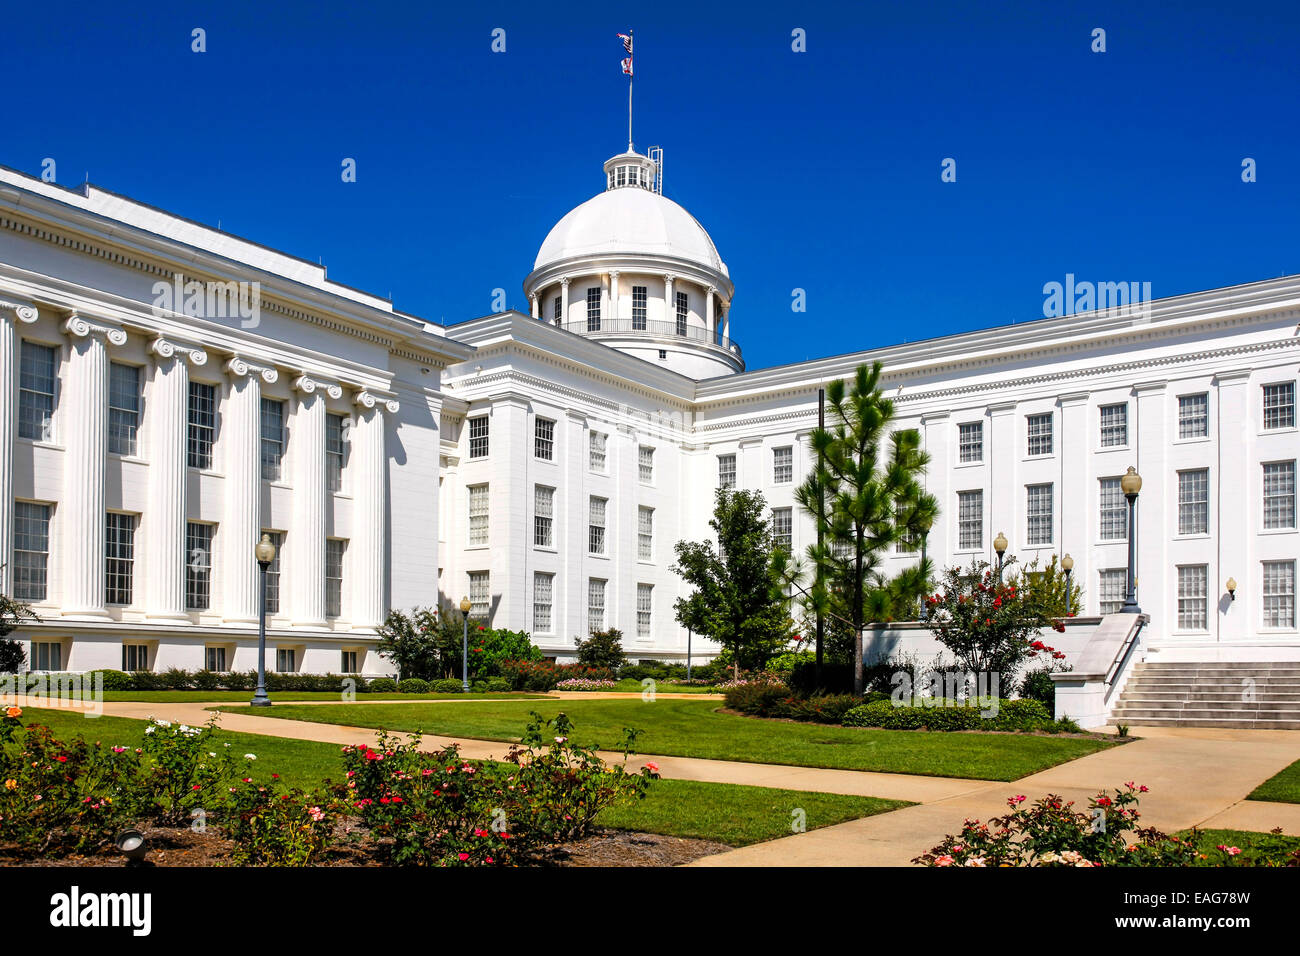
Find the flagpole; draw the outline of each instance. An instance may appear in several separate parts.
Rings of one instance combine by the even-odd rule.
[[[629,101],[628,105],[629,113],[629,138],[628,152],[633,152],[632,119],[632,104],[634,73],[634,54],[631,48],[634,46],[633,35],[633,31],[629,28],[629,65],[630,69],[629,76]]]

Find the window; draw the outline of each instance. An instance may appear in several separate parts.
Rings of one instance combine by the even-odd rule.
[[[539,417],[535,421],[535,457],[542,460],[554,461],[554,443],[555,421]]]
[[[553,548],[554,488],[535,484],[534,547]]]
[[[346,463],[347,441],[347,415],[326,414],[326,447],[327,491],[331,493],[341,492],[343,485],[343,476]]]
[[[1263,417],[1265,429],[1289,428],[1295,426],[1295,385],[1291,382],[1267,385],[1263,386]]]
[[[792,508],[777,508],[772,511],[772,529],[775,545],[789,553],[793,553],[792,528]]]
[[[344,561],[347,544],[346,539],[326,539],[325,574],[326,604],[326,616],[336,618],[342,616],[342,604]]]
[[[661,361],[666,361],[667,357],[667,353],[666,349],[658,349],[658,359]]]
[[[638,560],[649,561],[653,559],[653,537],[654,509],[646,506],[638,506]]]
[[[214,525],[195,522],[187,522],[186,529],[186,608],[193,610],[206,610],[210,607],[211,585],[211,549]]]
[[[266,610],[268,614],[277,614],[281,611],[280,598],[280,582],[281,556],[283,545],[283,536],[281,532],[263,531],[269,538],[275,549],[275,556],[268,566],[266,573]]]
[[[599,497],[591,496],[589,500],[589,553],[600,555],[605,554],[606,536],[606,519],[607,499]]]
[[[31,669],[38,671],[58,671],[62,669],[61,651],[62,647],[60,642],[32,642]]]
[[[1269,561],[1263,563],[1263,623],[1265,627],[1282,628],[1292,628],[1296,627],[1295,602],[1296,561],[1292,560],[1286,561]]]
[[[632,286],[632,330],[645,330],[647,326],[647,286]]]
[[[638,583],[637,588],[637,633],[639,638],[647,639],[651,637],[653,585]]]
[[[487,620],[490,604],[490,571],[475,571],[468,574],[469,582],[469,596],[471,603],[470,617],[476,620]]]
[[[554,574],[541,572],[534,572],[533,624],[534,630],[541,633],[550,633],[552,629],[553,583]]]
[[[136,528],[136,517],[132,515],[110,512],[106,516],[106,531],[105,600],[107,604],[120,605],[131,605],[133,596],[134,535]]]
[[[52,438],[52,418],[54,409],[57,362],[57,352],[54,348],[24,341],[21,348],[19,387],[19,437],[48,441]]]
[[[1121,479],[1117,477],[1100,478],[1099,500],[1100,509],[1099,531],[1101,540],[1127,540],[1126,501],[1122,490]]]
[[[601,289],[597,287],[591,287],[586,290],[587,331],[599,331],[601,327]]]
[[[983,501],[983,490],[958,492],[958,548],[962,550],[975,550],[982,547]]]
[[[1204,565],[1178,566],[1178,627],[1182,630],[1205,630],[1207,626],[1207,596],[1208,566]]]
[[[1179,396],[1178,407],[1179,439],[1186,439],[1204,437],[1208,437],[1208,396],[1205,392],[1198,394]]]
[[[553,322],[557,325],[561,325],[563,320],[563,301],[561,296],[556,296],[553,300]]]
[[[352,674],[359,673],[358,662],[358,652],[354,650],[341,650],[341,673],[346,674]]]
[[[680,291],[675,292],[676,335],[687,335],[687,323],[689,307],[688,293]]]
[[[603,473],[606,469],[606,456],[607,436],[603,433],[592,430],[589,434],[589,467],[591,471]]]
[[[213,450],[216,428],[216,417],[217,403],[215,386],[191,381],[189,387],[187,422],[187,463],[190,468],[209,469],[213,468]]]
[[[137,437],[140,415],[140,371],[139,367],[115,363],[110,364],[108,423],[108,451],[115,454],[131,456],[137,454]]]
[[[1124,604],[1127,579],[1125,569],[1104,569],[1099,572],[1099,611],[1101,615],[1111,614],[1120,612]]]
[[[1296,528],[1296,461],[1263,463],[1263,497],[1264,527],[1267,529]]]
[[[793,459],[791,446],[773,448],[773,483],[778,484],[791,483],[793,476]]]
[[[122,670],[128,672],[149,670],[148,659],[148,646],[144,644],[136,644],[124,643],[122,650]]]
[[[638,458],[639,478],[640,482],[649,484],[653,482],[654,476],[654,448],[646,446],[638,446]]]
[[[489,417],[485,415],[469,418],[469,458],[476,459],[487,457],[489,451]]]
[[[291,673],[296,671],[296,650],[293,648],[276,648],[276,664],[275,671],[281,673]]]
[[[1038,456],[1051,455],[1053,451],[1053,418],[1051,413],[1027,416],[1027,455],[1032,456]]]
[[[220,672],[225,672],[227,669],[226,658],[226,648],[221,646],[207,646],[205,649],[205,669],[209,671]]]
[[[1126,446],[1128,442],[1127,433],[1127,403],[1115,404],[1099,406],[1100,420],[1100,442],[1102,447],[1119,447]]]
[[[718,455],[718,483],[720,488],[734,488],[736,484],[736,454]]]
[[[1053,484],[1027,485],[1027,545],[1049,545],[1053,539]]]
[[[46,600],[48,585],[48,565],[51,505],[19,501],[14,503],[13,584],[13,596],[16,600],[37,602]]]
[[[1182,471],[1178,472],[1179,486],[1178,496],[1179,514],[1179,534],[1203,534],[1208,532],[1208,470],[1201,470]]]
[[[281,468],[284,450],[284,402],[263,397],[260,402],[261,476],[264,481],[279,481],[281,477]]]
[[[982,462],[982,454],[983,422],[978,422],[959,424],[959,461],[963,463]]]
[[[588,583],[587,614],[588,632],[591,633],[605,630],[606,583],[605,579],[589,578]]]
[[[486,546],[489,542],[489,484],[480,484],[467,487],[468,499],[468,515],[469,519],[468,540],[469,546]]]

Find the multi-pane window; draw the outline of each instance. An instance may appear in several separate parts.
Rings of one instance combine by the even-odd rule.
[[[490,609],[490,571],[473,571],[468,573],[469,585],[469,597],[471,604],[470,617],[479,620],[486,620]]]
[[[489,453],[489,426],[490,420],[487,415],[470,418],[468,422],[469,428],[469,458],[474,459],[486,457]]]
[[[261,476],[263,480],[280,481],[285,441],[285,402],[263,397],[260,404],[261,466]]]
[[[1100,538],[1104,540],[1125,540],[1127,536],[1126,517],[1126,505],[1120,478],[1113,477],[1099,479],[1100,518],[1099,522]]]
[[[136,525],[136,515],[109,512],[106,516],[105,563],[105,600],[107,604],[128,605],[133,602],[134,540]]]
[[[793,450],[791,446],[773,448],[773,483],[778,484],[790,483],[793,478]]]
[[[638,638],[651,638],[653,596],[653,585],[640,583],[637,586],[637,602],[636,606],[637,622],[637,630]]]
[[[1293,559],[1283,561],[1267,561],[1263,563],[1263,623],[1264,627],[1292,628],[1296,626],[1295,596],[1296,574],[1296,563]]]
[[[601,290],[598,286],[586,289],[586,301],[587,331],[599,331],[601,327]]]
[[[1120,612],[1125,601],[1126,575],[1126,569],[1104,569],[1099,572],[1099,613],[1105,615]]]
[[[959,424],[959,442],[959,461],[963,463],[982,462],[983,440],[983,422],[973,422]]]
[[[226,648],[222,646],[207,646],[205,649],[205,669],[209,671],[218,672],[225,672],[227,669],[226,658]]]
[[[122,670],[128,672],[148,670],[148,644],[124,643],[122,649]]]
[[[116,363],[110,363],[108,418],[108,451],[115,454],[131,456],[137,453],[137,436],[140,420],[140,367]]]
[[[344,562],[347,544],[345,539],[330,538],[326,540],[325,575],[326,616],[336,618],[342,616],[342,605]]]
[[[647,326],[647,286],[632,286],[632,329],[637,330],[645,330]]]
[[[772,511],[772,529],[775,545],[789,553],[793,551],[792,522],[792,508],[777,508]]]
[[[536,547],[550,548],[554,546],[553,524],[554,518],[554,506],[555,488],[542,485],[535,485],[534,518],[534,543]]]
[[[1180,439],[1208,437],[1208,395],[1203,393],[1178,396],[1178,422]]]
[[[654,509],[646,506],[638,506],[638,560],[649,561],[653,559],[653,545]]]
[[[605,579],[589,578],[588,583],[587,606],[587,615],[588,633],[605,630],[606,587],[607,583]]]
[[[689,308],[689,302],[687,293],[680,291],[675,292],[676,334],[681,335],[687,335],[687,324]]]
[[[1051,413],[1046,413],[1027,416],[1027,455],[1032,456],[1041,456],[1053,454],[1053,417]]]
[[[1203,534],[1208,532],[1208,469],[1178,471],[1178,496],[1179,534]]]
[[[327,491],[333,493],[341,491],[343,486],[343,477],[346,460],[347,444],[347,415],[326,414],[326,447]]]
[[[281,647],[276,649],[276,665],[275,670],[280,673],[292,673],[296,671],[296,649],[292,648],[285,648]]]
[[[18,432],[20,437],[47,441],[51,439],[57,375],[57,351],[53,348],[24,340],[21,349],[19,384],[19,401]]]
[[[468,498],[468,545],[473,546],[486,546],[489,542],[489,485],[485,484],[468,486],[467,490]]]
[[[1296,527],[1296,461],[1274,462],[1263,464],[1263,502],[1264,524],[1265,529],[1290,528]]]
[[[958,548],[962,550],[973,550],[982,548],[983,509],[983,490],[973,490],[958,492]]]
[[[278,614],[280,610],[281,555],[283,548],[283,537],[280,532],[264,531],[275,549],[274,559],[267,565],[266,576],[266,610],[268,614]]]
[[[535,631],[542,633],[550,633],[552,628],[553,587],[554,573],[534,572],[533,625]]]
[[[589,469],[594,472],[604,473],[606,469],[606,458],[607,434],[592,430],[589,434]]]
[[[554,324],[558,325],[562,324],[563,318],[563,301],[561,296],[556,296],[553,300],[553,320]]]
[[[1127,423],[1127,403],[1114,404],[1099,406],[1100,422],[1100,443],[1102,447],[1119,447],[1126,446],[1128,442]]]
[[[214,525],[187,521],[186,530],[186,608],[193,610],[205,610],[210,607],[212,566],[211,559],[212,544]]]
[[[190,468],[210,469],[213,465],[213,450],[216,428],[217,399],[215,386],[196,382],[189,382],[187,421],[187,463]]]
[[[341,650],[341,664],[340,671],[344,674],[352,674],[359,673],[358,662],[358,652],[354,650]]]
[[[606,546],[606,521],[607,499],[601,497],[591,496],[589,500],[589,552],[593,554],[604,554]]]
[[[1205,630],[1207,626],[1208,565],[1203,565],[1178,566],[1178,627],[1182,630]]]
[[[720,488],[734,488],[736,484],[736,454],[718,455],[718,484]]]
[[[16,600],[38,602],[46,599],[48,587],[48,567],[51,505],[19,501],[14,504],[13,596]]]
[[[652,483],[654,478],[654,448],[647,446],[638,446],[638,469],[640,482],[645,483]]]
[[[555,428],[555,421],[539,417],[535,421],[535,457],[542,460],[550,461],[554,460]]]
[[[1041,545],[1050,544],[1053,539],[1053,485],[1049,483],[1027,486],[1027,545]]]
[[[1265,429],[1289,428],[1295,426],[1295,384],[1291,382],[1264,385],[1263,390],[1263,425]]]
[[[58,642],[32,642],[31,669],[38,671],[58,671],[62,669],[62,645]]]

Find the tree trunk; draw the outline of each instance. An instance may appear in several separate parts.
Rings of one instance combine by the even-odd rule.
[[[854,648],[854,691],[856,695],[862,696],[864,692],[864,669],[863,660],[864,638],[864,627],[859,627],[856,633],[856,638]]]

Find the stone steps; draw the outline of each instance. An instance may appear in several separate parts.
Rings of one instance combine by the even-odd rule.
[[[1111,722],[1151,726],[1215,727],[1300,730],[1300,663],[1156,663],[1146,662],[1136,666],[1111,714]]]

